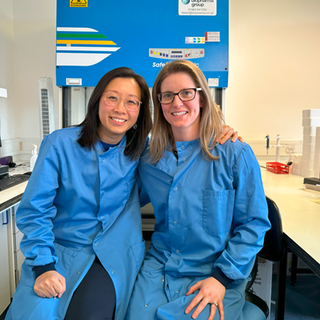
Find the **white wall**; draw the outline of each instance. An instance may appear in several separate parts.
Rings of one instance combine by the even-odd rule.
[[[15,67],[16,105],[19,106],[19,112],[16,117],[18,128],[18,136],[26,138],[40,138],[40,132],[39,107],[38,98],[38,78],[44,76],[52,78],[55,85],[55,54],[56,22],[56,0],[30,0],[26,1],[22,0],[13,0],[14,26],[14,55]],[[58,90],[54,85],[54,95],[55,113],[58,114]]]
[[[15,161],[18,157],[26,159],[30,158],[31,144],[40,144],[40,126],[38,92],[38,78],[44,76],[52,78],[55,84],[55,36],[56,14],[56,0],[42,0],[0,0],[0,87],[8,89],[8,99],[0,98],[0,113],[2,125],[1,129],[3,146],[1,150],[1,156],[13,155]],[[58,123],[58,88],[54,87],[54,99],[56,123]]]
[[[272,136],[279,135],[294,139],[302,139],[302,109],[320,108],[320,0],[230,0],[230,57],[229,86],[226,91],[226,122],[235,128],[246,140],[263,139],[268,133]]]
[[[320,108],[320,0],[230,0],[230,45],[229,86],[226,90],[226,122],[232,126],[249,142],[256,140],[262,141],[267,132],[273,137],[278,133],[285,137],[298,140],[302,139],[301,115],[304,108]],[[4,138],[19,138],[38,139],[40,135],[37,79],[42,76],[51,77],[55,84],[55,44],[56,0],[0,0],[0,86],[8,87],[8,99],[0,98],[0,114],[5,116],[8,125],[2,129]],[[54,100],[57,124],[58,89],[54,88]]]
[[[0,97],[0,110],[2,139],[14,138],[16,135],[16,121],[15,116],[17,112],[14,102],[14,61],[13,57],[14,47],[13,9],[12,0],[0,0],[0,87],[7,89],[7,98]]]

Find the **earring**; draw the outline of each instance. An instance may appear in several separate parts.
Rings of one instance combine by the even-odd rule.
[[[138,126],[137,127],[137,123],[135,123],[132,128],[135,130],[136,130]]]

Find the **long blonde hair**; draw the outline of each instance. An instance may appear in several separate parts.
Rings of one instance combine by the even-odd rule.
[[[162,111],[161,105],[158,99],[158,94],[161,93],[161,85],[165,78],[171,74],[182,72],[187,73],[193,80],[195,87],[200,87],[203,91],[198,91],[202,105],[200,113],[200,142],[202,151],[205,158],[217,161],[218,157],[212,155],[210,151],[214,148],[216,139],[222,132],[223,116],[219,108],[215,103],[211,95],[210,90],[205,77],[201,70],[193,63],[187,60],[177,60],[167,63],[162,69],[156,79],[152,91],[152,96],[154,107],[154,123],[151,131],[150,150],[149,149],[152,162],[158,162],[164,154],[165,150],[172,150],[172,146],[174,146],[175,142],[170,124],[166,120]]]

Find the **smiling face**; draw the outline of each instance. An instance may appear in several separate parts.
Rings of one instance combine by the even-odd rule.
[[[101,96],[99,104],[99,111],[98,111],[100,122],[98,130],[98,135],[102,141],[111,144],[115,144],[119,143],[125,134],[138,120],[140,107],[133,111],[128,111],[124,104],[128,99],[132,99],[141,101],[141,94],[139,84],[132,78],[121,78],[119,77],[112,80],[106,87],[104,92],[109,91],[120,98],[120,102],[116,107],[112,107],[105,103],[104,95]]]
[[[199,93],[197,92],[195,97],[192,101],[182,102],[176,94],[173,102],[169,104],[161,104],[163,114],[165,118],[171,126],[175,141],[188,141],[196,139],[199,137],[200,111],[201,106]],[[183,89],[190,88],[196,88],[192,78],[187,73],[181,72],[171,74],[164,79],[161,85],[161,92],[171,92],[176,93]]]

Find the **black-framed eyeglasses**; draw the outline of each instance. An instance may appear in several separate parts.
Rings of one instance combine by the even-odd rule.
[[[183,89],[178,92],[179,93],[174,93],[169,91],[158,94],[158,98],[161,104],[169,104],[173,102],[175,98],[176,94],[178,96],[181,101],[185,102],[193,100],[195,98],[197,90],[198,91],[202,91],[202,89],[200,88],[186,88],[188,89]]]
[[[142,102],[134,98],[130,98],[122,99],[114,93],[106,91],[106,92],[103,93],[104,98],[104,102],[108,105],[112,107],[117,107],[115,106],[119,105],[120,101],[123,100],[124,102],[125,107],[130,111],[134,111],[140,107],[142,103]]]

